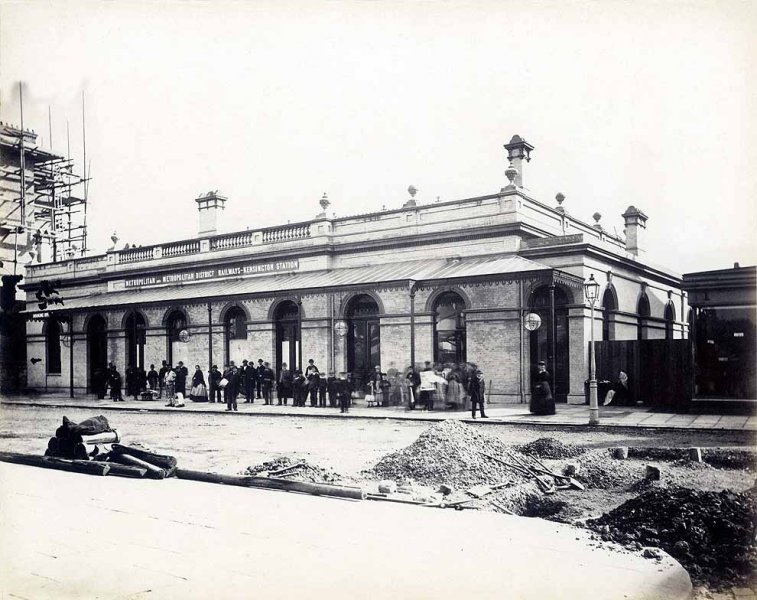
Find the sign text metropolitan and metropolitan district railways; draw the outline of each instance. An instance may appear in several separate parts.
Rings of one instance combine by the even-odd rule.
[[[294,271],[299,270],[299,259],[252,264],[238,266],[201,269],[161,275],[147,276],[124,280],[124,287],[129,288],[168,284],[203,281],[217,278],[264,273],[273,273],[285,271]]]

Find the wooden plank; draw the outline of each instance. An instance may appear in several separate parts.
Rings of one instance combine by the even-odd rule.
[[[346,498],[361,500],[365,498],[365,493],[361,488],[304,482],[299,482],[273,478],[225,475],[182,469],[176,469],[176,476],[181,479],[246,487],[250,487],[288,491],[317,495]]]

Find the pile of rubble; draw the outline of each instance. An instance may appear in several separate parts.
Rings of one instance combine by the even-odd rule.
[[[364,476],[373,479],[386,479],[398,481],[412,480],[423,485],[445,484],[457,487],[464,487],[487,483],[503,483],[516,484],[524,482],[527,478],[486,455],[502,457],[509,448],[496,438],[462,422],[447,420],[431,427],[422,433],[410,446],[384,456],[372,469],[363,472]]]
[[[637,481],[645,477],[644,465],[636,461],[619,460],[612,457],[609,449],[603,449],[585,453],[580,460],[580,471],[575,477],[588,487],[598,489],[611,489],[624,487],[628,485],[629,481]]]
[[[524,454],[544,459],[549,459],[556,460],[576,457],[586,452],[586,448],[572,444],[566,444],[557,439],[548,437],[543,437],[514,448]]]
[[[250,476],[279,478],[294,481],[314,483],[336,483],[341,481],[342,477],[337,473],[309,463],[303,459],[281,456],[254,466],[249,466],[242,475]]]
[[[754,543],[757,512],[754,488],[747,493],[698,491],[686,488],[667,488],[649,490],[597,519],[589,520],[587,525],[599,533],[603,539],[623,544],[637,550],[649,546],[662,548],[679,561],[687,570],[695,583],[704,583],[715,589],[746,584],[757,565],[757,554]]]

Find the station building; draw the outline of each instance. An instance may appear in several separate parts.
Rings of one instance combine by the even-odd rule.
[[[321,210],[312,220],[273,227],[218,234],[215,225],[227,199],[212,191],[196,199],[200,227],[196,238],[125,249],[111,249],[103,255],[29,266],[25,286],[29,306],[36,304],[35,294],[46,281],[61,281],[58,290],[65,303],[31,312],[27,327],[28,387],[44,391],[90,392],[93,371],[113,361],[122,373],[126,366],[184,362],[188,367],[263,359],[278,370],[282,362],[299,367],[312,358],[322,371],[350,371],[360,381],[375,366],[403,371],[413,362],[474,362],[484,373],[492,403],[528,403],[534,364],[545,359],[553,376],[557,402],[583,403],[592,322],[582,283],[592,274],[601,286],[595,321],[596,340],[688,338],[687,307],[681,276],[648,260],[643,244],[648,216],[632,205],[622,215],[625,228],[623,237],[606,231],[597,212],[592,225],[575,218],[565,208],[562,194],[549,204],[531,197],[523,186],[524,171],[533,147],[517,135],[505,147],[509,161],[503,189],[472,198],[423,205],[416,203],[412,186],[405,204],[373,213],[341,217],[329,216],[329,198],[320,199]],[[540,326],[532,332],[526,326],[539,314]]]

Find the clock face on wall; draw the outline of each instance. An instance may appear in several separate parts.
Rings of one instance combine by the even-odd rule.
[[[180,341],[185,343],[189,341],[190,337],[188,330],[184,329],[182,329],[179,333],[179,337],[178,335],[179,341]]]
[[[534,331],[538,329],[541,324],[541,320],[540,316],[536,313],[528,313],[524,319],[524,325],[526,329],[530,331]]]
[[[338,335],[343,337],[348,331],[348,324],[344,321],[339,320],[335,323],[334,327],[335,331]]]

